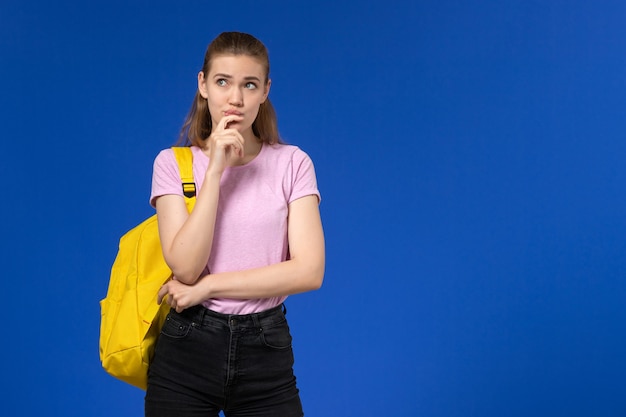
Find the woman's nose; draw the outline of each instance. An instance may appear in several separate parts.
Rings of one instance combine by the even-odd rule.
[[[241,105],[243,101],[243,95],[240,89],[238,88],[233,88],[230,95],[229,100],[229,104],[237,106]]]

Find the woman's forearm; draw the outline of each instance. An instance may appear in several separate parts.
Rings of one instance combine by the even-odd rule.
[[[202,188],[202,192],[198,193],[194,210],[186,218],[175,234],[164,253],[166,261],[178,280],[187,284],[195,283],[206,266],[212,248],[219,193],[219,185],[220,177],[207,174]],[[164,218],[159,222],[171,224],[174,230],[177,225],[176,220],[168,222],[168,219]]]
[[[196,284],[204,299],[216,298],[250,299],[275,297],[295,294],[319,289],[322,285],[324,274],[324,258],[323,254],[315,259],[306,260],[292,259],[273,265],[241,271],[212,274],[205,276]]]

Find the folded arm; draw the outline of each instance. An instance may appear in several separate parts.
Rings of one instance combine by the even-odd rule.
[[[164,286],[159,293],[159,300],[166,296],[169,302],[174,307],[181,310],[197,304],[208,298],[225,298],[244,299],[265,298],[289,295],[319,289],[323,281],[325,265],[325,244],[317,196],[311,195],[295,200],[289,205],[288,224],[288,236],[290,256],[289,260],[272,265],[246,270],[206,275],[193,285],[186,285],[180,282],[171,281]]]

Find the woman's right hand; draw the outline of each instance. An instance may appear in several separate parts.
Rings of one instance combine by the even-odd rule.
[[[221,176],[223,172],[227,167],[235,165],[237,161],[244,157],[244,138],[237,129],[227,127],[234,122],[239,122],[243,120],[242,116],[234,114],[230,114],[223,117],[219,122],[216,127],[207,140],[209,163],[207,170],[212,172]]]

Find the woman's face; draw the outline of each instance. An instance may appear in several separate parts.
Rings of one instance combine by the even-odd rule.
[[[213,58],[208,74],[200,72],[198,76],[198,86],[200,93],[207,101],[213,128],[217,126],[222,117],[233,113],[242,116],[243,120],[229,123],[229,128],[235,128],[241,133],[251,131],[251,127],[257,116],[260,105],[267,99],[271,81],[265,82],[266,75],[264,67],[257,59],[246,55],[220,55]]]

